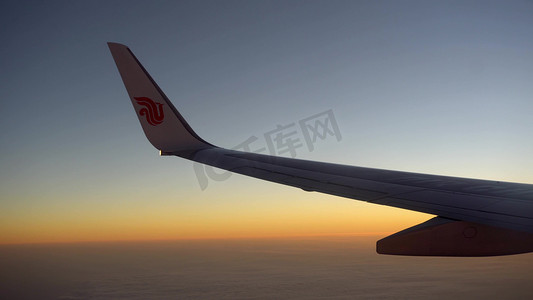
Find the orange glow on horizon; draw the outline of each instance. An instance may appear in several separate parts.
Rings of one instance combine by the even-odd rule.
[[[192,212],[154,207],[150,209],[144,207],[130,208],[119,213],[88,213],[76,216],[63,213],[45,214],[37,215],[30,218],[13,217],[2,221],[3,225],[0,229],[0,244],[41,243],[62,243],[100,241],[180,240],[193,239],[269,238],[276,237],[343,235],[387,235],[417,224],[432,217],[428,215],[389,208],[370,205],[354,205],[350,200],[329,204],[325,202],[321,207],[312,206],[296,209],[284,207],[267,211],[254,211],[247,207],[240,210],[219,209]]]
[[[188,190],[176,190],[172,185],[158,186],[149,184],[138,190],[127,190],[121,195],[98,191],[99,194],[66,195],[61,198],[50,196],[42,196],[35,201],[30,209],[23,205],[27,199],[21,198],[13,203],[21,203],[20,207],[6,207],[0,219],[0,244],[85,242],[92,241],[120,241],[255,238],[337,235],[387,235],[430,219],[431,215],[366,203],[318,193],[307,193],[288,187],[269,185],[250,179],[243,182],[230,181],[202,192],[192,188]]]

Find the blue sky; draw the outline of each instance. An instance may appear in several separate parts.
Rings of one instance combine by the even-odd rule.
[[[231,148],[252,135],[260,136],[281,124],[290,123],[332,108],[342,134],[342,140],[326,139],[313,152],[300,151],[298,157],[346,164],[467,177],[533,183],[533,119],[533,3],[529,1],[133,1],[3,1],[0,5],[1,25],[0,72],[2,111],[0,139],[0,223],[16,231],[22,222],[31,228],[53,221],[59,226],[90,227],[102,220],[102,231],[112,227],[113,211],[129,220],[158,218],[158,206],[176,213],[175,218],[201,218],[207,210],[212,218],[242,208],[241,217],[276,208],[280,211],[325,206],[344,207],[346,200],[330,196],[302,195],[300,191],[237,176],[225,182],[215,182],[201,193],[190,162],[174,158],[161,158],[144,137],[106,44],[110,40],[128,45],[201,137],[215,144]],[[38,229],[19,229],[22,234],[38,234]],[[366,213],[367,204],[350,204]]]

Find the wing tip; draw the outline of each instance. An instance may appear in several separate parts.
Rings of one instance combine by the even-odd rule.
[[[198,136],[181,115],[143,66],[130,49],[125,45],[113,42],[107,42],[109,48],[114,59],[138,118],[145,134],[154,147],[161,151],[161,155],[166,155],[175,151],[183,151],[196,150],[215,147]]]
[[[128,46],[121,43],[113,42],[107,42],[107,44],[110,49],[117,48],[124,48],[129,49],[129,47]]]

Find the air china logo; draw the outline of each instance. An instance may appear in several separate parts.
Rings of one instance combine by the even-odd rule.
[[[152,126],[156,126],[162,123],[164,118],[163,104],[155,102],[151,99],[147,97],[134,97],[138,104],[143,107],[139,110],[139,114],[146,117],[146,121]]]

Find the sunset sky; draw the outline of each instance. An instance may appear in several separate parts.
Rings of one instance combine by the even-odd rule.
[[[110,41],[127,44],[200,137],[218,146],[232,148],[252,136],[259,138],[254,145],[266,147],[264,134],[281,125],[287,125],[331,109],[343,137],[338,142],[332,135],[316,142],[314,151],[299,147],[296,158],[415,172],[527,183],[533,183],[533,1],[109,1],[2,1],[0,5],[0,100],[0,244],[89,241],[181,239],[353,234],[385,236],[429,219],[429,215],[296,189],[235,174],[225,181],[209,181],[206,189],[202,191],[191,162],[175,157],[161,157],[144,136],[106,43]]]

